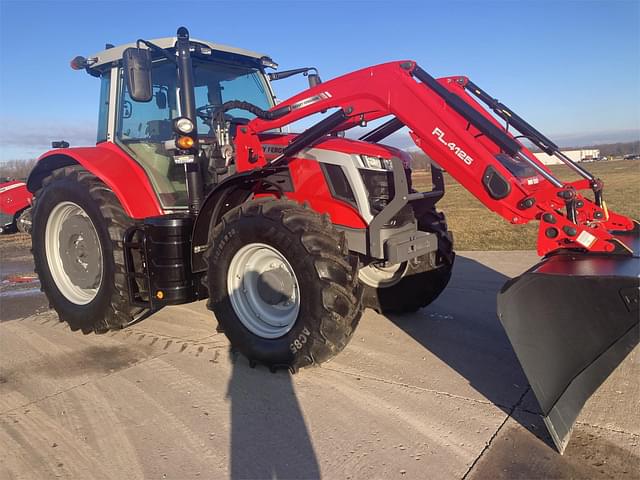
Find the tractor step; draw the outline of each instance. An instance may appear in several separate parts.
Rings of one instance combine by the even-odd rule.
[[[198,275],[191,273],[191,235],[194,221],[191,216],[175,214],[148,218],[142,223],[131,227],[124,233],[123,246],[130,304],[154,311],[166,306],[191,302],[206,297],[206,292],[202,286]]]
[[[634,255],[615,255],[580,253],[563,253],[548,257],[528,271],[504,285],[498,297],[498,315],[541,408],[544,420],[558,450],[562,453],[570,437],[572,426],[585,403],[611,373],[637,345],[639,340],[640,256],[640,239],[635,231],[633,234],[620,235],[619,239],[634,250]]]

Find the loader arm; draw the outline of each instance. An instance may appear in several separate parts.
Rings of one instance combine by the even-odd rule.
[[[236,137],[237,165],[239,172],[268,164],[257,135],[270,129],[279,128],[314,114],[334,109],[342,109],[342,118],[329,123],[333,132],[348,129],[380,118],[393,116],[390,132],[404,125],[408,127],[416,144],[486,206],[513,224],[522,224],[534,220],[539,220],[538,253],[543,256],[560,249],[577,249],[595,252],[631,252],[609,232],[633,230],[633,220],[608,210],[602,199],[602,183],[567,158],[566,162],[584,179],[568,183],[560,182],[506,127],[469,95],[469,91],[501,117],[507,119],[509,125],[549,153],[559,152],[556,146],[523,120],[464,77],[449,77],[437,80],[411,61],[397,61],[363,69],[334,79],[307,90],[281,103],[273,110],[279,113],[270,118],[255,118]],[[301,141],[299,147],[308,148],[317,137],[312,134],[323,129],[321,124],[307,130],[308,145]],[[587,189],[595,191],[595,202],[578,192]],[[300,148],[292,150],[291,157]],[[287,160],[279,157],[276,162]]]

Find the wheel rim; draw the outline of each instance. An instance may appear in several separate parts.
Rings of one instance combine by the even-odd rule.
[[[406,271],[407,266],[407,262],[400,263],[389,266],[383,266],[372,264],[366,266],[359,269],[358,275],[360,280],[367,285],[376,288],[385,288],[390,287],[398,283],[403,277]]]
[[[231,260],[227,276],[228,294],[233,308],[242,323],[249,331],[263,338],[277,338],[286,334],[295,324],[300,308],[300,293],[298,281],[294,271],[288,261],[279,251],[268,245],[260,243],[252,243],[241,248]]]
[[[61,202],[53,208],[47,220],[45,232],[45,251],[50,272],[59,291],[69,301],[78,305],[85,305],[91,302],[96,296],[102,282],[103,262],[102,250],[96,229],[86,212],[77,204],[70,202]]]

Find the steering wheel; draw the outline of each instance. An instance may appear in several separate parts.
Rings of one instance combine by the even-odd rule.
[[[205,123],[210,121],[212,116],[213,111],[221,105],[207,104],[196,109],[197,116],[201,118]],[[224,119],[232,124],[238,124],[243,125],[248,123],[251,119],[244,117],[236,117],[228,113],[224,113]]]
[[[196,115],[200,118],[205,122],[211,119],[212,112],[216,107],[215,105],[211,104],[207,104],[205,105],[197,108],[196,111]]]
[[[205,105],[197,108],[196,111],[197,116],[201,118],[204,122],[210,121],[214,110],[220,107],[220,105],[210,104]],[[225,113],[224,116],[226,120],[232,121],[233,117]]]

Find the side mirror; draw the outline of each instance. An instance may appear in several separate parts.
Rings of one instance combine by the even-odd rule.
[[[124,75],[128,91],[131,98],[137,102],[148,102],[153,98],[151,72],[151,54],[149,50],[138,48],[127,48],[123,53],[123,59]]]
[[[322,83],[321,77],[317,74],[318,73],[314,74],[309,73],[308,76],[307,74],[308,78],[309,87],[312,88]]]

